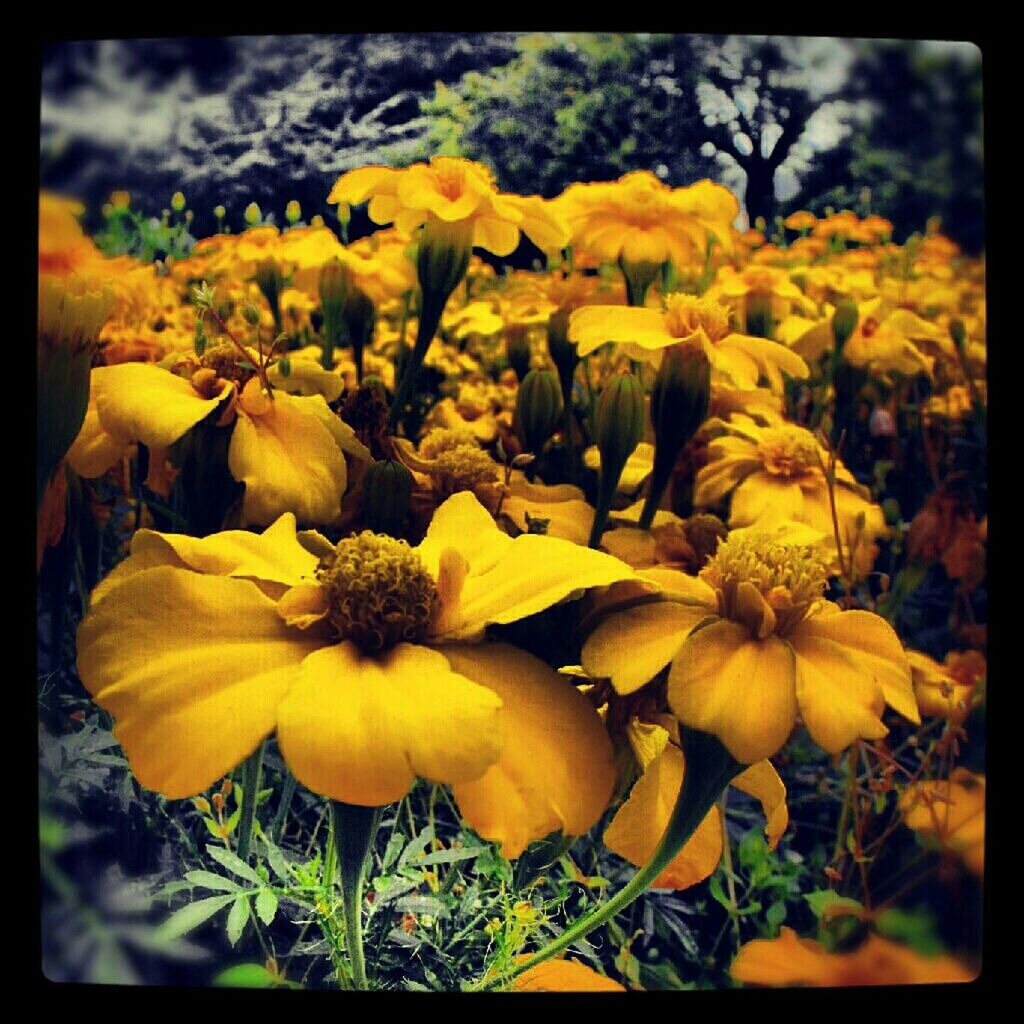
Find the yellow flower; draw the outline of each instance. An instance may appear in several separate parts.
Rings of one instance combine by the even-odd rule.
[[[745,983],[774,986],[850,987],[857,986],[925,984],[969,982],[976,978],[977,972],[968,969],[948,955],[928,957],[873,934],[853,952],[832,953],[816,941],[799,938],[793,929],[783,927],[777,939],[754,939],[742,947],[731,967],[732,978]]]
[[[726,266],[721,268],[715,281],[705,294],[706,298],[719,300],[733,312],[741,334],[754,333],[766,337],[771,336],[773,325],[796,309],[809,314],[817,313],[816,307],[791,280],[788,272],[780,268],[758,265],[739,270]]]
[[[555,202],[571,231],[572,243],[602,261],[658,265],[670,259],[678,269],[695,262],[703,262],[709,237],[715,237],[721,247],[729,248],[731,223],[739,211],[738,201],[726,188],[704,180],[688,188],[672,189],[649,171],[639,170],[624,175],[619,181],[571,185]]]
[[[437,156],[429,164],[419,163],[403,170],[377,166],[368,166],[347,172],[338,179],[328,197],[328,202],[358,204],[370,198],[368,213],[371,220],[379,224],[394,223],[400,233],[408,235],[427,222],[441,222],[448,225],[468,225],[471,229],[471,244],[486,249],[498,256],[508,255],[517,247],[521,230],[545,252],[562,249],[567,239],[565,228],[547,203],[538,196],[522,197],[498,192],[490,171],[482,165],[461,158]]]
[[[925,654],[912,650],[906,651],[912,669],[915,694],[922,714],[959,720],[965,717],[972,707],[975,689],[986,673],[985,657],[976,651],[950,652],[943,666]]]
[[[962,857],[970,870],[981,877],[984,870],[985,805],[985,776],[971,774],[967,769],[959,768],[954,770],[948,780],[930,780],[912,784],[900,797],[900,806],[907,826],[922,835],[936,840],[942,849],[951,851]]]
[[[471,494],[461,493],[441,505],[419,547],[367,532],[331,544],[315,532],[296,536],[294,515],[286,514],[261,535],[229,530],[203,539],[138,531],[130,554],[99,586],[78,635],[78,673],[96,701],[116,718],[115,731],[141,784],[176,800],[203,791],[252,752],[275,728],[284,758],[300,783],[335,800],[367,807],[401,800],[418,776],[455,786],[456,799],[471,826],[515,857],[529,841],[559,829],[578,835],[596,822],[609,800],[614,780],[611,746],[599,718],[576,688],[539,660],[504,643],[479,643],[488,623],[513,623],[582,590],[632,577],[632,570],[606,555],[560,540],[537,536],[507,537]]]
[[[512,984],[510,991],[518,992],[529,991],[565,992],[622,992],[627,991],[621,984],[574,959],[553,959],[542,963],[518,976]],[[517,958],[517,963],[530,959],[531,953]]]
[[[286,511],[293,511],[304,522],[328,524],[339,519],[341,497],[347,485],[346,451],[358,458],[369,459],[369,453],[350,429],[327,405],[322,393],[297,397],[276,389],[271,402],[253,371],[238,365],[234,347],[224,343],[209,347],[198,361],[191,357],[180,365],[187,378],[152,365],[128,363],[92,369],[89,405],[82,428],[67,459],[80,476],[97,477],[128,454],[136,442],[164,450],[219,408],[223,426],[233,421],[227,466],[235,480],[246,485],[242,514],[247,523],[266,526]],[[341,392],[341,379],[295,360],[292,364],[293,378],[274,379],[298,390],[327,385],[332,401]]]
[[[880,717],[886,703],[914,722],[920,722],[907,662],[897,635],[883,619],[866,611],[842,611],[824,599],[826,563],[814,548],[782,543],[767,534],[753,533],[725,540],[696,579],[670,570],[649,569],[639,574],[662,588],[663,600],[631,606],[604,619],[587,640],[582,653],[583,668],[592,678],[607,677],[620,695],[637,691],[669,664],[668,701],[675,716],[687,726],[716,735],[738,762],[750,764],[774,755],[787,740],[799,714],[815,742],[833,754],[860,738],[877,739],[888,732]]]
[[[649,861],[668,825],[672,808],[681,789],[686,768],[684,754],[679,744],[678,725],[670,716],[658,716],[659,722],[646,722],[635,719],[627,726],[627,736],[642,774],[604,833],[603,842],[611,850],[638,867]],[[652,884],[653,888],[686,889],[708,878],[717,868],[722,856],[725,837],[722,815],[719,807],[713,807],[690,839]],[[788,826],[785,786],[769,762],[760,761],[733,778],[730,784],[760,800],[766,817],[766,833],[770,851],[775,848]]]
[[[665,297],[664,309],[660,311],[643,307],[588,305],[573,311],[569,323],[569,339],[577,343],[578,354],[583,357],[608,341],[634,345],[639,355],[649,359],[653,352],[659,358],[663,349],[682,343],[699,343],[713,368],[733,387],[750,390],[756,388],[759,378],[765,376],[775,394],[783,391],[783,372],[796,379],[806,379],[810,372],[803,360],[783,345],[765,338],[745,336],[730,330],[728,309],[712,299],[675,292]]]
[[[524,533],[529,532],[531,519],[546,522],[545,535],[565,539],[577,544],[587,545],[593,523],[594,509],[585,499],[584,491],[570,484],[548,485],[538,482],[528,482],[521,470],[513,470],[509,484],[509,491],[501,505],[502,512]]]
[[[761,426],[747,417],[735,415],[730,422],[715,421],[707,428],[726,432],[711,441],[708,448],[709,461],[695,477],[694,507],[715,506],[731,493],[729,526],[736,527],[789,520],[808,525],[825,538],[827,544],[835,554],[834,531],[828,485],[819,458],[827,465],[828,455],[811,432],[788,422]],[[862,574],[871,570],[875,555],[874,541],[888,533],[882,508],[870,502],[847,469],[837,461],[834,493],[840,536],[845,551],[854,551],[854,567]]]

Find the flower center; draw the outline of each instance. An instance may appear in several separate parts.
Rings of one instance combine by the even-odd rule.
[[[729,311],[714,300],[682,293],[674,293],[666,296],[666,328],[673,337],[689,338],[699,329],[703,329],[709,340],[715,342],[729,334]]]
[[[808,471],[819,467],[819,445],[809,432],[793,426],[764,429],[758,448],[765,470],[770,474],[786,477],[804,476]]]
[[[351,640],[367,653],[377,653],[403,642],[412,642],[423,638],[437,610],[439,601],[434,581],[414,550],[404,541],[365,531],[360,534],[338,541],[334,554],[321,562],[316,575],[328,594],[328,616],[342,640]]]
[[[469,430],[458,428],[447,428],[439,427],[433,429],[421,442],[419,446],[419,453],[423,458],[431,460],[437,459],[441,454],[463,446],[478,447],[475,436]]]
[[[239,351],[229,342],[220,342],[209,346],[203,353],[199,360],[200,368],[212,370],[218,378],[235,382],[241,390],[250,379],[257,375],[255,370],[245,366],[239,365]]]
[[[756,610],[750,607],[749,588],[740,589],[742,584],[751,584],[775,615],[774,632],[783,635],[806,617],[823,597],[828,580],[828,556],[816,547],[781,543],[766,532],[755,532],[731,535],[722,541],[701,575],[720,594],[720,612],[727,618],[747,624]]]

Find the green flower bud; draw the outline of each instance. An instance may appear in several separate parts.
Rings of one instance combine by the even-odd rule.
[[[700,345],[682,343],[665,350],[651,395],[651,418],[655,436],[655,455],[649,494],[639,521],[640,528],[649,529],[680,453],[707,417],[711,397],[710,364]]]
[[[472,237],[473,227],[471,222],[444,222],[431,217],[423,229],[417,252],[417,269],[425,305],[439,303],[438,316],[452,293],[465,276],[472,252]]]
[[[509,363],[514,370],[520,383],[524,380],[530,369],[531,355],[531,350],[528,337],[525,332],[512,328],[506,338],[506,351]]]
[[[563,409],[563,403],[560,385],[555,374],[546,370],[531,370],[524,379],[517,394],[515,418],[518,433],[526,451],[539,454],[544,445],[555,431]]]
[[[841,302],[837,307],[831,323],[837,351],[841,352],[846,342],[856,329],[859,316],[858,308],[854,302],[848,300]]]
[[[352,271],[339,259],[335,257],[321,267],[318,283],[319,293],[325,317],[333,315],[340,316],[345,306],[349,291],[352,286]]]
[[[384,460],[373,463],[367,467],[362,479],[363,495],[363,516],[366,528],[379,533],[399,538],[409,516],[410,502],[414,481],[411,472],[400,462],[393,460]]]
[[[213,212],[218,221],[222,221],[226,215],[226,208],[221,204],[219,204],[214,208]]]
[[[290,200],[286,206],[285,215],[289,224],[294,224],[301,218],[301,207],[297,200]]]
[[[261,223],[262,219],[262,215],[259,205],[252,201],[246,208],[244,215],[245,222],[248,226],[252,227]]]
[[[260,322],[260,312],[258,308],[254,303],[248,302],[243,307],[243,315],[246,321],[252,326],[257,326]]]
[[[612,378],[602,392],[597,407],[595,419],[595,438],[601,457],[601,474],[618,479],[627,461],[643,438],[645,424],[644,391],[636,377],[629,373],[622,373]]]
[[[549,317],[547,338],[549,354],[557,369],[564,399],[567,405],[571,402],[572,383],[575,369],[579,362],[576,345],[568,340],[567,334],[570,309],[558,309]]]
[[[325,226],[325,222],[321,214],[315,214],[311,219],[310,223],[312,227],[319,228]]]
[[[649,286],[657,279],[661,271],[661,264],[646,261],[632,262],[620,258],[619,264],[626,281],[628,303],[632,306],[643,306]]]
[[[266,259],[259,262],[256,267],[256,282],[267,301],[270,307],[274,320],[275,328],[279,331],[281,326],[279,300],[284,284],[284,280],[279,267],[274,259]]]
[[[184,194],[180,191],[176,191],[172,197],[171,202],[171,206],[174,211],[180,213],[185,209],[186,201]]]

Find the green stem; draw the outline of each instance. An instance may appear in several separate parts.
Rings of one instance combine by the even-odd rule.
[[[649,529],[670,481],[675,465],[683,446],[681,445],[675,450],[663,440],[656,440],[654,460],[648,495],[638,523],[640,529]]]
[[[286,775],[278,809],[272,822],[271,833],[274,842],[279,844],[284,831],[289,809],[297,787],[297,781],[294,775],[289,771]]]
[[[243,803],[237,854],[241,860],[246,861],[249,853],[255,820],[256,803],[258,798],[264,746],[262,741],[256,751],[244,762],[242,779]]]
[[[438,328],[443,310],[449,296],[435,296],[424,293],[421,297],[421,307],[416,340],[412,351],[407,358],[401,380],[397,387],[396,394],[390,412],[389,427],[394,430],[414,392],[414,387],[419,375],[425,357]]]
[[[600,480],[593,524],[588,544],[590,548],[596,549],[599,545],[625,464],[617,466],[602,466],[600,472]]]
[[[334,837],[336,845],[345,923],[346,943],[352,970],[353,983],[357,990],[368,990],[362,935],[362,899],[365,863],[372,847],[382,812],[382,807],[365,807],[332,801],[331,805]]]
[[[736,762],[716,737],[680,725],[680,736],[687,767],[681,788],[662,839],[646,865],[642,867],[628,884],[606,903],[569,927],[536,954],[506,974],[486,980],[477,990],[484,991],[507,985],[516,977],[562,952],[611,919],[645,892],[689,840],[728,784],[746,766]]]

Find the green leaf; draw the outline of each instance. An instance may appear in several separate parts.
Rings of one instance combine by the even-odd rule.
[[[769,924],[773,931],[777,930],[782,923],[786,919],[787,911],[785,901],[779,900],[772,903],[768,908],[765,915],[766,922]]]
[[[226,830],[229,835],[233,832],[238,825],[242,814],[242,807],[238,806],[235,810],[229,817],[226,822]]]
[[[382,871],[387,872],[398,856],[405,842],[404,836],[400,833],[396,831],[390,837],[382,859]]]
[[[219,825],[212,818],[204,817],[203,820],[208,830],[215,838],[220,839],[222,838]]]
[[[827,912],[829,916],[833,916],[844,911],[857,915],[863,910],[862,904],[851,898],[841,896],[831,889],[813,891],[803,896],[818,919],[822,918]]]
[[[265,926],[269,926],[272,922],[276,914],[278,907],[278,899],[276,895],[269,890],[262,890],[257,894],[255,903],[256,913]]]
[[[239,964],[223,971],[214,978],[212,984],[219,987],[265,988],[275,985],[275,978],[266,970],[265,966],[258,964]]]
[[[165,942],[178,937],[197,927],[235,899],[233,894],[215,896],[196,901],[180,909],[154,931],[154,938],[160,942]]]
[[[208,844],[206,848],[209,855],[234,874],[258,886],[262,886],[262,882],[255,870],[227,849],[213,846]]]
[[[437,851],[426,855],[415,862],[417,867],[438,864],[445,864],[475,858],[479,855],[479,848],[472,849],[454,849]]]
[[[272,870],[279,879],[287,883],[293,882],[293,875],[286,860],[278,846],[264,836],[264,842],[266,850],[267,860]]]
[[[402,869],[414,858],[425,851],[427,846],[434,839],[434,831],[432,827],[428,826],[414,839],[407,845],[398,862],[398,868]]]
[[[709,885],[711,895],[718,903],[728,910],[732,911],[732,906],[730,901],[723,891],[721,883],[717,874],[711,877]]]
[[[228,892],[240,892],[240,886],[232,880],[209,871],[201,870],[186,872],[184,877],[186,881],[205,888]]]
[[[249,901],[247,896],[238,896],[233,904],[228,916],[226,927],[228,938],[232,946],[236,945],[241,936],[249,916]]]

